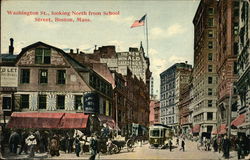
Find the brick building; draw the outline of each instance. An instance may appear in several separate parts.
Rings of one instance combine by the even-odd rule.
[[[237,66],[238,44],[238,38],[239,16],[239,0],[232,1],[220,0],[218,3],[218,48],[217,46],[218,52],[218,57],[217,55],[218,62],[218,66],[217,70],[218,74],[218,101],[217,108],[218,106],[217,122],[218,122],[217,126],[219,129],[221,125],[230,125],[229,117],[235,118],[237,109],[237,94],[234,88],[233,84],[237,79]],[[230,103],[230,95],[232,99]],[[230,114],[229,108],[232,112]],[[230,104],[233,107],[229,107]]]

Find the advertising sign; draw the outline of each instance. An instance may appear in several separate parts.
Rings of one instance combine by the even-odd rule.
[[[88,92],[84,94],[84,112],[85,114],[89,114],[98,113],[99,109],[99,97],[97,93],[93,92]]]
[[[17,67],[0,67],[0,87],[17,87],[18,83],[18,71]]]

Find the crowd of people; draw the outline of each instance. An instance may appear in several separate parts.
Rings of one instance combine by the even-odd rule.
[[[60,156],[60,154],[59,150],[60,150],[66,153],[70,153],[75,152],[76,156],[79,157],[81,152],[82,154],[85,152],[89,150],[87,143],[91,143],[92,141],[88,142],[87,139],[87,135],[86,137],[83,133],[81,136],[76,134],[57,134],[53,133],[53,134],[46,131],[17,131],[13,130],[10,135],[9,138],[9,152],[14,155],[27,154],[29,158],[34,157],[36,152],[37,153],[49,153],[50,156]]]
[[[211,151],[213,150],[215,152],[223,153],[223,157],[227,159],[230,157],[230,151],[235,150],[233,151],[237,151],[238,160],[239,159],[241,159],[250,154],[250,136],[242,135],[237,136],[233,136],[230,138],[226,135],[218,135],[211,138],[207,138],[205,137],[201,138],[199,143],[200,143],[199,147],[200,147],[203,146],[205,151]],[[197,148],[199,149],[201,148]]]

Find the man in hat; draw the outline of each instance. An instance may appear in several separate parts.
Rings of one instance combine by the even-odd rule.
[[[30,150],[29,156],[28,157],[30,158],[35,156],[35,152],[34,151],[35,147],[37,144],[36,138],[35,137],[33,133],[31,133],[30,136],[27,137],[25,141]]]

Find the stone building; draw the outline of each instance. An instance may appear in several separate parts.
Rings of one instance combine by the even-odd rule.
[[[245,129],[246,129],[246,133],[250,134],[250,81],[250,55],[249,42],[250,38],[249,33],[250,24],[249,20],[250,14],[250,8],[249,1],[245,1],[241,0],[240,3],[240,7],[239,5],[240,10],[239,15],[240,15],[239,22],[239,53],[237,58],[238,66],[238,72],[239,78],[236,84],[238,93],[239,95],[239,104],[237,121],[231,123],[235,124],[240,125],[237,127],[241,127]]]
[[[191,105],[193,109],[193,127],[196,133],[206,132],[211,133],[214,128],[216,128],[216,123],[217,121],[216,116],[217,110],[216,106],[217,100],[217,78],[218,80],[217,71],[217,65],[218,65],[216,57],[217,57],[217,26],[218,22],[217,9],[217,0],[201,0],[193,20],[194,28],[194,52],[193,81],[193,99]]]
[[[175,127],[177,132],[179,125],[179,113],[178,106],[180,98],[180,91],[183,87],[184,85],[188,83],[188,78],[191,72],[192,66],[186,63],[177,63],[172,66],[160,74],[160,81],[161,79],[160,88],[160,123],[169,125]]]

